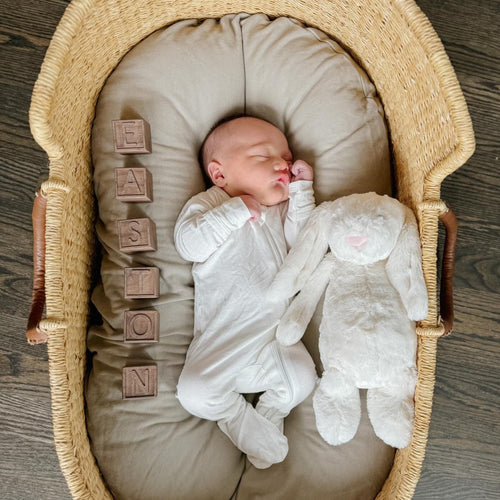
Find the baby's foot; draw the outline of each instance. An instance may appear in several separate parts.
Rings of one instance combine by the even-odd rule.
[[[266,469],[274,464],[282,462],[286,457],[288,453],[288,442],[286,436],[280,433],[280,435],[276,434],[273,437],[272,442],[266,442],[264,447],[257,450],[253,453],[249,452],[247,455],[248,460],[256,469]],[[262,441],[267,440],[265,435],[262,435],[259,440]],[[269,424],[274,426],[275,425],[269,422]]]
[[[271,422],[275,425],[282,434],[284,433],[284,415],[282,411],[275,409],[277,408],[268,407],[259,401],[255,408],[258,413]]]
[[[288,452],[288,440],[275,424],[257,412],[253,406],[244,401],[243,411],[237,412],[228,418],[217,421],[218,425],[221,429],[241,451],[247,454],[250,462],[257,468],[266,468],[275,463],[278,463],[284,460]],[[240,396],[243,402],[244,397]]]
[[[268,462],[264,460],[254,457],[247,455],[247,457],[249,461],[255,468],[260,469],[266,469],[277,463],[278,463],[284,460],[280,460],[279,462]]]

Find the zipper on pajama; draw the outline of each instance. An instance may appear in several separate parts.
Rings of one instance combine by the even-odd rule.
[[[276,263],[279,269],[283,262],[281,255],[275,241],[267,224],[268,223],[264,223],[262,226],[263,231],[265,235],[270,248],[271,248]]]
[[[294,387],[290,380],[290,377],[288,376],[288,372],[285,368],[285,363],[282,357],[277,341],[273,341],[272,348],[274,354],[277,361],[278,369],[282,374],[285,385],[287,389],[287,393],[289,396],[289,400],[285,402],[288,404],[294,400],[293,387]]]

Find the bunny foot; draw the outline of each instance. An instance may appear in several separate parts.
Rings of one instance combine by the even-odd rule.
[[[359,389],[346,379],[344,375],[335,370],[324,372],[324,373],[317,389],[313,397],[313,407],[315,412],[317,429],[322,437],[328,444],[335,445],[339,445],[350,441],[356,433],[359,423],[361,415],[361,411]]]
[[[278,327],[276,334],[276,338],[279,343],[284,346],[291,346],[297,343],[301,338],[303,334],[304,330],[299,322],[294,319],[289,316],[291,315],[286,315],[281,321]]]
[[[414,414],[414,406],[413,395],[403,394],[400,387],[386,388],[369,389],[367,395],[367,404],[369,417],[374,429],[376,435],[386,443],[398,449],[406,447],[410,443],[413,428]]]

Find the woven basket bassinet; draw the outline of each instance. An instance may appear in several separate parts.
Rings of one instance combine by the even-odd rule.
[[[41,188],[46,201],[46,255],[45,264],[46,318],[39,323],[39,330],[47,334],[55,443],[62,469],[74,498],[111,498],[91,452],[85,424],[84,391],[87,322],[94,242],[94,208],[90,144],[91,128],[96,101],[108,75],[131,48],[150,33],[179,20],[195,18],[218,18],[230,13],[244,12],[293,17],[328,34],[342,44],[362,66],[374,82],[384,106],[390,132],[398,198],[416,211],[420,225],[424,272],[429,294],[429,316],[418,326],[418,382],[415,397],[415,424],[411,445],[397,452],[393,467],[378,498],[382,499],[411,498],[420,475],[431,413],[437,340],[445,331],[437,306],[436,254],[439,216],[447,210],[440,198],[440,184],[445,177],[464,163],[474,150],[474,138],[467,108],[453,70],[439,39],[427,19],[412,0],[316,0],[312,1],[268,0],[243,1],[231,0],[73,0],[66,10],[49,47],[33,93],[30,117],[32,133],[50,159],[50,177]]]

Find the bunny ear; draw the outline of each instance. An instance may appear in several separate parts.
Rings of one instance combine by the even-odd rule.
[[[279,300],[291,297],[294,295],[302,288],[309,277],[319,264],[328,249],[328,243],[325,234],[325,229],[327,212],[323,204],[314,209],[304,228],[301,232],[286,258],[280,270],[275,277],[268,291],[268,297],[272,300]]]
[[[386,265],[386,269],[389,279],[393,285],[398,291],[402,301],[408,313],[409,319],[417,321],[423,319],[427,316],[428,304],[428,297],[422,269],[421,254],[421,247],[416,220],[412,211],[407,207],[405,207],[405,221],[395,246],[388,259]]]

